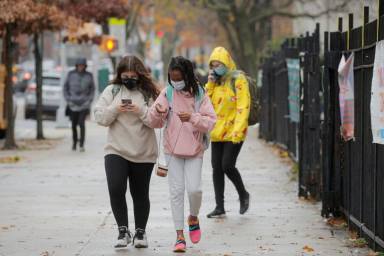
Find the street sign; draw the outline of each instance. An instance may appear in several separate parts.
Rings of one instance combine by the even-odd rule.
[[[124,19],[110,18],[109,21],[109,34],[114,37],[117,41],[117,49],[110,54],[115,57],[119,57],[125,55],[126,49],[126,20]]]

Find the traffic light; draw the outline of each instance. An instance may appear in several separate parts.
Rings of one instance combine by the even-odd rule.
[[[110,36],[103,36],[100,46],[101,50],[107,53],[111,53],[116,50],[117,50],[118,46],[118,41],[114,38]]]
[[[164,36],[164,32],[162,31],[158,31],[156,34],[157,38],[162,39]]]

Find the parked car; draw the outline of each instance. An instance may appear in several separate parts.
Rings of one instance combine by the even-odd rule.
[[[19,94],[20,94],[24,93],[29,83],[31,83],[32,75],[32,73],[28,71],[20,71],[15,74],[14,75],[12,79],[13,79],[14,86],[13,84],[14,93]]]
[[[56,112],[59,107],[62,96],[62,91],[61,74],[56,72],[43,73],[42,82],[43,113],[44,117],[52,119],[56,119]],[[36,83],[34,79],[34,82],[30,83],[26,89],[25,116],[27,119],[36,118]]]

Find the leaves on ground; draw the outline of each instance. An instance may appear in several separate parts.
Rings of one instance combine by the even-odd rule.
[[[42,140],[30,139],[26,139],[24,140],[20,140],[18,143],[20,151],[21,150],[49,150],[55,148],[59,143],[62,139],[46,139]]]
[[[331,227],[338,228],[343,228],[347,227],[347,224],[344,218],[338,218],[332,217],[327,219],[327,224],[331,226]]]
[[[288,158],[289,157],[289,153],[286,151],[280,150],[279,155],[281,158]]]
[[[40,256],[54,256],[55,255],[55,251],[50,252],[48,251],[42,251],[44,252],[40,253]]]
[[[363,248],[367,246],[367,241],[363,238],[359,238],[357,239],[350,239],[351,242],[353,247],[359,248]]]
[[[377,252],[371,251],[366,255],[369,256],[384,256],[384,252]]]
[[[10,228],[14,228],[17,226],[13,225],[8,225],[10,226],[0,226],[0,229],[6,231],[12,229]]]
[[[303,248],[304,251],[309,253],[310,252],[314,252],[314,249],[311,247],[307,245],[306,244]]]
[[[17,156],[8,156],[0,157],[0,164],[4,164],[15,163],[19,162],[21,158],[20,157],[16,155]]]
[[[298,163],[296,163],[294,162],[291,166],[289,173],[288,171],[288,176],[290,181],[294,181],[297,182],[299,177],[299,167]]]
[[[299,196],[299,200],[305,202],[315,204],[319,202],[313,197],[309,195],[310,196],[305,197],[301,196],[300,198]]]

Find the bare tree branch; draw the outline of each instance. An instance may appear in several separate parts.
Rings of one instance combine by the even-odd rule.
[[[288,17],[291,18],[300,18],[304,17],[309,18],[317,18],[329,13],[336,12],[341,10],[345,8],[349,2],[349,0],[344,0],[343,2],[333,7],[313,14],[314,13],[302,12],[296,13],[289,10],[283,10],[279,8],[271,8],[268,10],[263,10],[263,12],[256,16],[250,19],[250,23],[259,21],[266,18],[270,18],[274,16]],[[289,1],[293,1],[295,0],[291,0]]]
[[[202,0],[204,6],[205,4],[205,7],[209,8],[215,11],[230,11],[230,6],[226,4],[221,3],[219,0]]]

